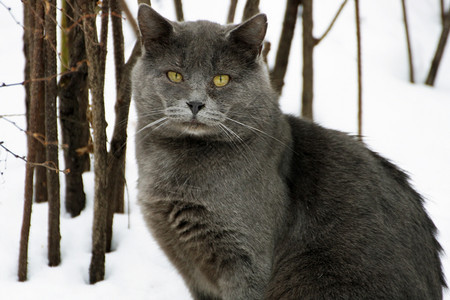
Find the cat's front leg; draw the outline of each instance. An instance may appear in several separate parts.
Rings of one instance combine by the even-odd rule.
[[[191,289],[191,294],[194,300],[222,300],[224,299],[214,296],[213,296],[207,293],[203,292],[200,291],[194,288],[195,289]]]
[[[222,298],[224,300],[256,300],[263,299],[264,291],[270,276],[270,268],[263,257],[259,257],[250,262],[247,258],[237,260],[228,264],[224,269],[224,271],[219,281]]]

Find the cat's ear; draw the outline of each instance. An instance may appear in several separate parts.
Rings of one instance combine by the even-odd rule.
[[[265,36],[267,28],[267,18],[265,14],[259,14],[240,24],[229,33],[230,38],[233,42],[241,44],[246,45],[251,48],[260,52]]]
[[[164,41],[167,41],[173,32],[173,27],[171,23],[166,19],[159,14],[152,8],[146,4],[140,4],[138,12],[138,21],[144,47],[149,51],[154,43],[159,44]]]

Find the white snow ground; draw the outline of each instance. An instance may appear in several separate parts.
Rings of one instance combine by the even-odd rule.
[[[439,229],[439,239],[445,250],[450,253],[450,47],[446,49],[434,89],[423,85],[441,30],[438,1],[432,0],[408,1],[416,78],[419,84],[408,83],[408,67],[400,1],[384,0],[361,0],[363,51],[364,110],[363,131],[367,145],[396,163],[410,174],[412,183],[427,200],[427,209]],[[106,257],[106,279],[94,285],[88,285],[92,218],[93,173],[84,174],[88,201],[87,208],[79,217],[72,219],[62,209],[61,226],[61,237],[62,265],[54,268],[47,267],[46,251],[47,237],[47,204],[34,205],[29,250],[29,281],[19,284],[16,277],[20,228],[22,219],[24,171],[24,163],[0,149],[0,299],[191,299],[175,269],[171,266],[145,228],[135,200],[136,171],[133,136],[135,115],[132,107],[131,113],[129,149],[127,163],[128,198],[130,215],[116,216],[114,224],[114,251]],[[353,1],[349,1],[341,16],[328,36],[315,50],[315,119],[322,125],[352,133],[356,133],[356,57]],[[4,7],[0,5],[0,83],[23,82],[22,30]],[[301,85],[301,29],[297,26],[281,104],[283,111],[298,114]],[[223,23],[226,18],[229,1],[183,0],[186,20],[207,19]],[[24,129],[24,94],[22,86],[0,88],[0,115],[23,114],[7,117]],[[273,62],[285,7],[282,1],[262,0],[261,10],[268,15],[269,27],[267,38],[272,44],[269,61]],[[24,134],[5,120],[0,119],[0,142],[20,156],[26,155]],[[322,0],[315,2],[315,36],[321,36],[342,1]],[[113,124],[114,88],[114,74],[110,56],[106,91],[108,124]],[[153,0],[153,6],[169,19],[175,18],[172,1]],[[2,0],[18,21],[22,22],[22,3],[16,0]],[[134,43],[132,32],[126,29],[126,48],[129,54]],[[450,278],[450,261],[445,255],[443,261],[446,275]],[[236,20],[240,19],[245,2],[240,0]],[[131,9],[135,14],[137,9],[136,1],[130,0]],[[445,299],[450,299],[450,294],[447,290]]]

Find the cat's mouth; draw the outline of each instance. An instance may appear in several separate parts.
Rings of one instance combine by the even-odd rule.
[[[210,129],[210,126],[206,125],[205,123],[201,122],[197,119],[192,119],[189,121],[182,122],[182,125],[186,128],[187,132],[191,133],[192,134],[199,134],[204,133]]]
[[[189,121],[182,122],[183,125],[188,127],[192,129],[204,129],[209,126],[205,124],[206,123],[201,122],[197,119],[192,119]]]

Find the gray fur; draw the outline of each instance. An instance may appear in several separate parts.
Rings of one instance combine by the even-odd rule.
[[[136,153],[139,170],[138,196],[144,217],[153,235],[183,277],[194,299],[441,299],[444,282],[439,255],[440,247],[434,236],[436,229],[424,210],[422,198],[409,186],[407,177],[393,165],[349,136],[281,113],[264,64],[259,55],[266,28],[266,17],[260,14],[244,24],[224,26],[205,21],[178,23],[167,21],[148,6],[141,4],[138,17],[145,53],[134,68],[133,89],[138,116],[138,129],[136,137]],[[215,87],[211,79],[220,74],[230,75],[231,80],[225,87]],[[175,83],[166,78],[167,71],[175,71],[183,74],[183,82]],[[187,102],[201,102],[204,106],[193,114]]]

